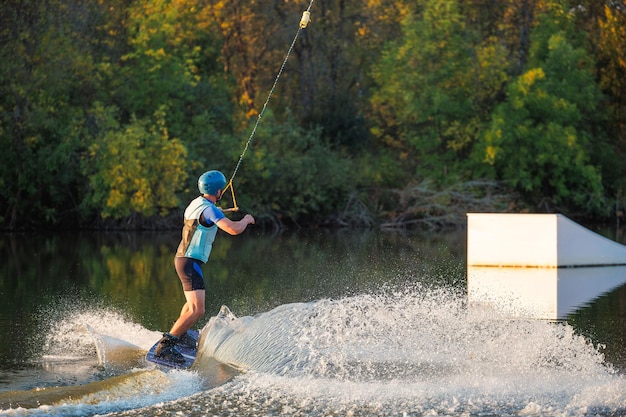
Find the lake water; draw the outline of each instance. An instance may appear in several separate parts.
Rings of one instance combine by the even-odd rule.
[[[180,232],[28,234],[4,234],[0,239],[0,415],[225,416],[421,416],[426,415],[481,416],[499,415],[554,416],[626,415],[626,286],[622,284],[600,293],[557,320],[512,317],[485,305],[475,306],[468,302],[465,231],[448,232],[316,231],[275,235],[252,231],[240,236],[219,236],[205,271],[207,286],[207,316],[197,324],[202,331],[198,362],[188,371],[163,371],[144,362],[143,355],[178,315],[184,300],[172,263]]]

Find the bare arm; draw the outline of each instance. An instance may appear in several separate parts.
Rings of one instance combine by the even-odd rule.
[[[222,230],[232,235],[237,235],[241,233],[246,229],[249,224],[254,224],[255,220],[253,216],[247,213],[242,219],[238,221],[234,221],[228,218],[223,218],[217,222],[217,226]]]

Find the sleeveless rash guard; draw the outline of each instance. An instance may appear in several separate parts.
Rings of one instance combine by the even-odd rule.
[[[176,257],[186,257],[196,259],[206,264],[211,252],[213,242],[217,233],[217,227],[216,222],[226,217],[212,202],[201,196],[193,200],[186,209],[184,215],[184,224],[182,232],[182,238],[176,253]],[[200,217],[204,211],[206,226],[200,223]]]

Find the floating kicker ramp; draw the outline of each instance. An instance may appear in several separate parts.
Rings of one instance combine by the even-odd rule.
[[[626,246],[598,234],[574,222],[561,214],[524,214],[502,213],[467,213],[467,267],[548,268],[587,267],[610,266],[626,266]]]
[[[558,320],[567,318],[570,314],[600,296],[626,283],[626,246],[604,237],[559,214],[521,214],[467,213],[467,270],[468,300],[471,306],[490,306],[509,317],[516,317]]]

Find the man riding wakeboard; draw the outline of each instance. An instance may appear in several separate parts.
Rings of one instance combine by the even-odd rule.
[[[217,230],[221,229],[231,235],[238,235],[245,231],[248,225],[256,223],[254,217],[248,213],[239,221],[231,220],[215,205],[221,198],[227,183],[224,175],[220,171],[212,170],[204,173],[199,177],[198,186],[201,195],[192,201],[185,210],[181,241],[175,256],[174,263],[176,271],[181,281],[186,301],[183,306],[179,317],[169,331],[164,333],[155,351],[155,356],[165,360],[177,363],[183,363],[185,359],[175,346],[181,343],[191,343],[185,339],[186,332],[205,314],[205,284],[202,270],[202,266],[208,261]]]

